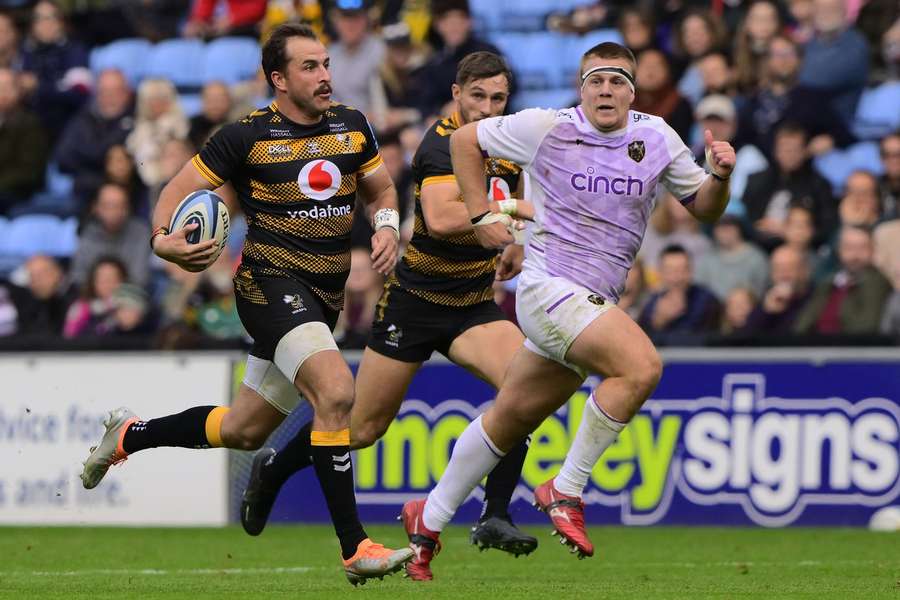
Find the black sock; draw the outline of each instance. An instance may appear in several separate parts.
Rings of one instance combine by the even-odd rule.
[[[262,480],[267,488],[278,489],[295,473],[313,464],[310,436],[312,425],[311,420],[299,430],[295,437],[291,439],[285,447],[279,451],[271,462],[263,467],[261,474]]]
[[[146,421],[138,421],[130,425],[123,438],[122,444],[125,451],[130,454],[145,449],[159,447],[180,447],[196,449],[222,446],[219,436],[219,427],[223,414],[228,411],[228,407],[206,406],[198,406],[180,413]],[[207,421],[214,422],[212,439],[207,439]]]
[[[343,559],[348,559],[355,554],[358,546],[367,536],[358,518],[353,474],[349,444],[349,428],[340,432],[311,432],[311,452],[316,474],[325,497],[335,530],[340,542]]]
[[[527,438],[505,455],[488,476],[485,486],[485,502],[481,519],[484,520],[492,516],[509,518],[509,506],[511,498],[521,476],[521,472],[528,449],[528,440]]]

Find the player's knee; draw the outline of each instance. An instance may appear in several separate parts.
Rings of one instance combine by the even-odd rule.
[[[630,377],[636,395],[645,400],[651,394],[658,384],[662,374],[662,361],[656,349],[652,349],[643,356],[632,365],[632,373]]]
[[[339,418],[348,418],[353,405],[354,393],[352,378],[347,381],[339,381],[324,387],[315,393],[315,410],[318,415]]]

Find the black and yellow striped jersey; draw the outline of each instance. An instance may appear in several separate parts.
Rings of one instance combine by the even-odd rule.
[[[421,203],[422,188],[435,183],[455,182],[451,162],[449,142],[450,136],[460,125],[459,116],[455,114],[449,118],[438,121],[426,132],[414,157],[412,167],[415,186],[415,211],[414,234],[389,284],[396,285],[430,302],[451,306],[467,306],[493,298],[492,286],[498,255],[496,250],[482,248],[473,231],[447,237],[438,238],[429,233],[423,214]],[[512,197],[517,187],[521,169],[513,163],[503,160],[488,158],[484,162],[489,194],[493,201]],[[463,202],[461,195],[457,200]]]
[[[274,103],[220,129],[191,161],[200,173],[216,187],[229,180],[235,189],[249,225],[240,268],[235,278],[236,292],[251,302],[266,303],[253,280],[253,274],[293,278],[302,282],[333,310],[342,310],[344,286],[350,269],[350,236],[358,179],[374,172],[382,162],[372,130],[362,112],[334,103],[316,125],[303,125],[290,121]]]

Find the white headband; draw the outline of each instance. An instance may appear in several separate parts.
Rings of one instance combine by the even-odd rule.
[[[608,72],[622,75],[628,81],[633,93],[635,90],[635,80],[633,75],[626,69],[620,66],[606,65],[601,65],[591,69],[582,75],[581,78],[582,83],[581,86],[583,88],[589,76],[596,72]]]

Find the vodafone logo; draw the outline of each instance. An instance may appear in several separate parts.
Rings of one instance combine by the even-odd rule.
[[[342,174],[335,164],[327,160],[320,160],[310,161],[302,168],[298,176],[298,184],[302,192],[307,196],[315,200],[321,201],[333,197],[341,186]]]
[[[491,177],[489,187],[489,200],[494,201],[504,200],[511,198],[511,194],[509,186],[505,180],[499,177]]]

